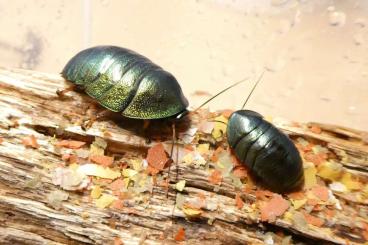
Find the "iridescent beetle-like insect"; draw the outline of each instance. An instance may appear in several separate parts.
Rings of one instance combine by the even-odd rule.
[[[113,46],[97,46],[82,51],[75,55],[66,65],[61,73],[63,77],[85,92],[91,97],[104,107],[111,111],[120,113],[125,117],[139,119],[158,119],[175,118],[172,122],[173,142],[174,147],[176,138],[175,125],[175,120],[179,120],[187,114],[188,101],[185,97],[179,84],[174,76],[157,65],[145,57],[133,51],[124,48]],[[72,85],[70,88],[56,92],[59,96],[70,90],[74,90]],[[171,155],[174,152],[172,146]],[[89,122],[93,122],[93,117]]]
[[[78,53],[69,61],[61,73],[64,78],[83,90],[91,97],[97,100],[99,104],[111,111],[118,112],[124,116],[129,118],[144,119],[158,119],[176,116],[180,117],[187,112],[188,101],[184,96],[181,88],[174,76],[155,64],[145,57],[133,51],[124,48],[113,46],[96,46],[98,47],[89,48]]]
[[[237,158],[250,169],[253,174],[260,179],[264,186],[273,191],[281,193],[288,192],[300,188],[304,182],[304,176],[302,160],[298,151],[294,144],[288,136],[264,119],[259,113],[249,110],[242,109],[232,113],[229,119],[227,127],[227,140],[230,147],[234,152]],[[243,109],[259,81],[259,79],[254,86],[251,92],[242,107]]]

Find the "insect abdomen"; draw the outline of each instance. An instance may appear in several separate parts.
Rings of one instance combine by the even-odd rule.
[[[246,110],[233,112],[229,120],[227,132],[229,145],[234,151],[239,160],[245,164],[256,176],[260,177],[263,183],[269,188],[275,191],[282,192],[288,191],[298,187],[302,184],[304,179],[303,172],[302,161],[298,151],[292,141],[283,133],[271,124],[263,119],[261,115],[255,112]]]
[[[62,71],[62,75],[68,80],[74,83],[84,90],[89,95],[94,98],[102,105],[108,109],[117,112],[121,112],[124,116],[143,119],[149,119],[169,117],[182,111],[187,107],[188,103],[177,81],[172,75],[150,61],[149,59],[130,50],[113,46],[99,46],[92,48],[83,50],[71,59]],[[158,88],[161,90],[168,91],[160,101],[161,93],[155,94],[152,88]],[[148,97],[140,98],[141,89],[151,89],[151,91],[143,91]],[[147,86],[147,78],[149,85],[151,86]]]

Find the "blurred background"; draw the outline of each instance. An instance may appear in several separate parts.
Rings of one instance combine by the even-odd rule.
[[[0,67],[17,67],[55,73],[60,72],[68,60],[80,50],[96,45],[111,44],[125,47],[139,52],[175,75],[193,107],[197,106],[217,92],[233,83],[246,77],[252,79],[223,94],[208,105],[212,109],[239,109],[256,79],[265,68],[267,72],[246,107],[267,116],[280,117],[300,121],[315,121],[337,124],[364,130],[368,130],[368,0],[178,0],[81,0],[77,1],[47,0],[16,0],[10,1],[0,0]]]

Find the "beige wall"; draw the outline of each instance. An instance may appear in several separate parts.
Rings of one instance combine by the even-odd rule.
[[[50,72],[59,72],[70,57],[83,48],[101,44],[113,44],[129,48],[145,55],[174,74],[180,82],[193,107],[197,105],[209,97],[193,95],[196,90],[205,90],[213,94],[234,82],[248,76],[254,78],[265,68],[269,71],[264,77],[248,105],[249,109],[256,110],[264,115],[279,116],[302,121],[316,121],[333,123],[368,130],[368,83],[368,0],[342,0],[338,1],[316,0],[256,0],[206,0],[132,0],[116,1],[108,0],[52,1],[0,0],[0,66],[19,67]],[[210,108],[239,108],[249,91],[251,83],[241,85],[220,97],[210,104]]]

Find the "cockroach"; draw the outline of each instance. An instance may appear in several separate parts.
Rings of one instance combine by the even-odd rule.
[[[147,58],[131,50],[115,46],[98,46],[86,49],[76,54],[66,65],[61,73],[64,78],[75,85],[62,91],[56,91],[59,96],[70,90],[73,90],[75,86],[84,91],[101,105],[111,111],[121,113],[122,116],[130,118],[146,120],[155,119],[172,119],[173,144],[170,156],[171,157],[176,139],[175,122],[187,115],[188,100],[186,99],[178,82],[174,76],[157,65]],[[90,120],[93,122],[94,118]]]
[[[66,65],[61,73],[63,77],[85,92],[91,97],[104,107],[111,111],[120,113],[125,117],[139,119],[158,119],[167,118],[175,116],[180,117],[187,112],[188,101],[185,97],[179,84],[174,76],[157,65],[147,58],[131,50],[115,46],[98,46],[86,49],[76,54]]]
[[[300,188],[304,182],[304,176],[302,160],[296,147],[287,135],[278,129],[272,124],[265,120],[261,114],[250,110],[243,110],[246,104],[255,88],[261,79],[262,74],[254,86],[243,105],[242,109],[234,112],[230,115],[227,127],[227,140],[230,147],[233,151],[238,159],[256,176],[265,187],[273,191],[281,193],[289,192]]]

